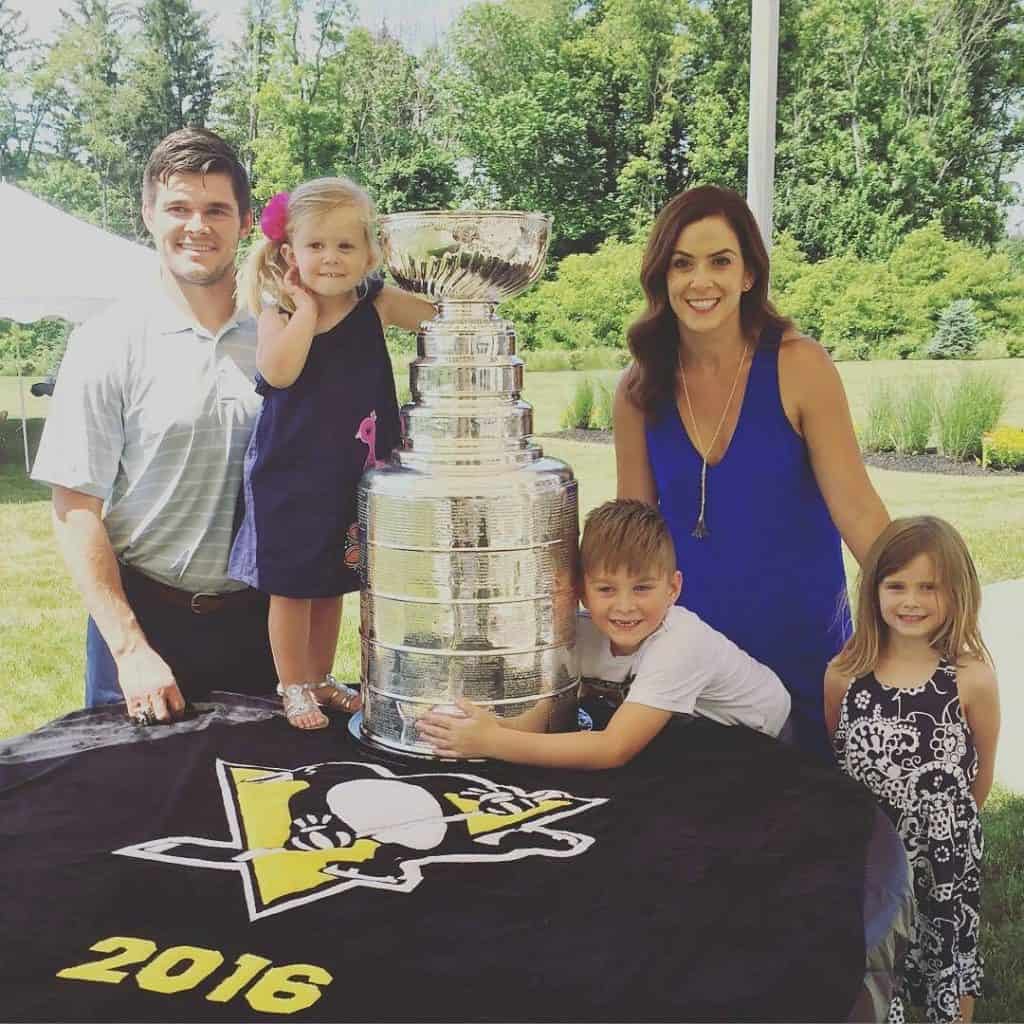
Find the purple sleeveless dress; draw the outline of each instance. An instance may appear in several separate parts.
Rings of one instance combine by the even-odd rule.
[[[302,372],[288,388],[273,388],[257,375],[257,390],[264,400],[245,458],[243,485],[244,517],[231,551],[228,575],[270,594],[303,598],[334,596],[359,589],[358,561],[357,488],[364,470],[388,457],[401,438],[395,385],[381,323],[372,301],[381,287],[380,279],[371,279],[369,288],[352,311],[331,330],[315,336]]]
[[[700,505],[701,458],[685,431],[674,400],[666,402],[648,419],[645,438],[661,510],[671,530],[684,583],[679,601],[758,660],[772,668],[791,693],[796,744],[831,760],[823,714],[823,682],[826,665],[851,633],[840,539],[812,471],[806,445],[786,418],[779,393],[778,370],[779,331],[772,329],[763,332],[753,358],[738,424],[722,462],[708,468],[705,520],[710,534],[700,540],[692,536]]]

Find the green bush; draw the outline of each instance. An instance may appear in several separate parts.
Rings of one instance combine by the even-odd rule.
[[[775,240],[771,252],[771,296],[774,302],[785,295],[795,282],[806,273],[808,266],[806,257],[795,238],[784,230]]]
[[[838,301],[828,307],[823,315],[821,340],[833,353],[836,359],[867,359],[879,346],[905,334],[908,322],[899,294],[898,282],[883,265],[864,262],[848,275]]]
[[[911,381],[900,393],[894,409],[893,434],[895,450],[902,454],[919,454],[925,451],[931,438],[932,424],[935,417],[935,383],[929,376]]]
[[[538,349],[521,352],[527,372],[533,371],[540,372],[567,371],[571,369],[570,362],[571,351],[562,349]]]
[[[879,452],[895,450],[896,416],[896,396],[892,385],[886,380],[881,380],[874,385],[869,396],[866,418],[859,433],[861,448],[867,452]]]
[[[47,319],[31,324],[20,324],[0,319],[0,375],[13,376],[19,373],[30,375],[42,375],[56,372],[61,360],[71,328],[70,324],[62,320]]]
[[[1002,415],[1007,401],[1007,382],[991,373],[967,372],[942,395],[936,406],[940,449],[946,456],[963,461],[981,456],[983,435],[992,430]]]
[[[1024,470],[1024,428],[1008,426],[1000,426],[991,432],[985,434],[983,438],[982,465],[988,467]]]
[[[981,328],[971,299],[958,299],[945,308],[940,314],[937,330],[924,350],[927,357],[935,359],[965,359],[975,354],[981,339]]]
[[[613,409],[614,397],[613,390],[602,382],[597,382],[596,389],[595,405],[591,417],[591,428],[599,430],[613,430]]]
[[[12,439],[12,431],[13,421],[10,420],[6,409],[0,409],[0,464],[4,463],[8,460],[10,451],[13,450]]]
[[[1008,356],[1012,358],[1019,358],[1024,357],[1024,334],[1010,335],[1005,336],[1005,342]]]
[[[1016,250],[987,251],[945,237],[940,225],[934,222],[905,236],[884,262],[871,262],[846,253],[809,265],[795,242],[788,235],[780,235],[773,256],[773,297],[779,309],[794,319],[801,330],[815,337],[838,359],[919,357],[936,332],[941,312],[958,300],[972,300],[981,338],[989,334],[1015,339],[1024,335],[1024,275],[1015,259]],[[1022,346],[1007,343],[1009,353],[1019,352]]]
[[[594,387],[589,377],[581,377],[576,384],[573,395],[563,414],[562,427],[566,429],[590,429],[595,400]]]
[[[620,369],[628,365],[632,357],[627,349],[617,349],[590,347],[589,348],[569,350],[561,348],[547,348],[530,350],[521,352],[527,371],[546,372],[577,370],[593,371],[598,370]]]
[[[645,305],[639,277],[643,246],[641,241],[625,242],[609,239],[595,253],[570,255],[561,261],[553,278],[543,281],[534,288],[502,305],[500,313],[515,324],[522,351],[543,348],[585,349],[590,348],[625,348],[625,331]]]
[[[840,298],[849,279],[855,272],[859,262],[854,256],[847,255],[830,258],[807,266],[805,271],[790,279],[784,290],[780,288],[774,293],[779,310],[794,319],[801,331],[820,340],[827,349],[831,347],[824,331],[825,318]]]

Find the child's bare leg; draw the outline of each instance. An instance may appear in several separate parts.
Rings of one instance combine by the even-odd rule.
[[[309,667],[309,657],[311,622],[311,600],[271,595],[268,627],[274,661],[282,691],[286,686],[310,682]],[[290,723],[300,729],[320,729],[328,722],[322,712],[317,709],[287,716]]]
[[[339,634],[342,610],[342,597],[312,598],[309,631],[309,670],[311,679],[321,679],[331,672],[334,662]]]
[[[310,679],[323,679],[331,673],[336,653],[342,613],[342,596],[312,599],[310,634]],[[316,691],[317,700],[325,707],[344,712],[353,712],[359,709],[360,703],[357,692],[325,685]]]
[[[975,997],[970,995],[965,995],[960,997],[960,1015],[964,1024],[970,1024],[974,1021],[975,1001]]]

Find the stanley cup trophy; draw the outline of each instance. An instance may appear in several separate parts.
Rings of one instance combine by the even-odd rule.
[[[402,444],[390,461],[363,476],[358,502],[362,552],[361,634],[363,711],[355,728],[370,745],[410,755],[429,756],[432,748],[417,733],[419,717],[464,697],[533,732],[566,731],[576,728],[578,678],[574,664],[575,608],[574,572],[578,534],[577,485],[567,464],[546,456],[532,440],[532,408],[520,398],[524,363],[516,356],[513,326],[494,314],[495,304],[528,288],[543,272],[551,219],[535,212],[410,212],[381,218],[385,264],[399,286],[439,303],[439,315],[422,325],[417,335],[418,357],[410,366],[411,402],[402,409]]]

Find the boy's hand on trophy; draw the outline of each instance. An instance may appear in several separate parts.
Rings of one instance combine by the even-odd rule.
[[[499,721],[493,714],[464,699],[460,699],[453,705],[437,705],[418,721],[418,730],[421,736],[433,746],[435,755],[442,757],[469,758],[489,756],[490,740],[495,730],[501,729]]]

